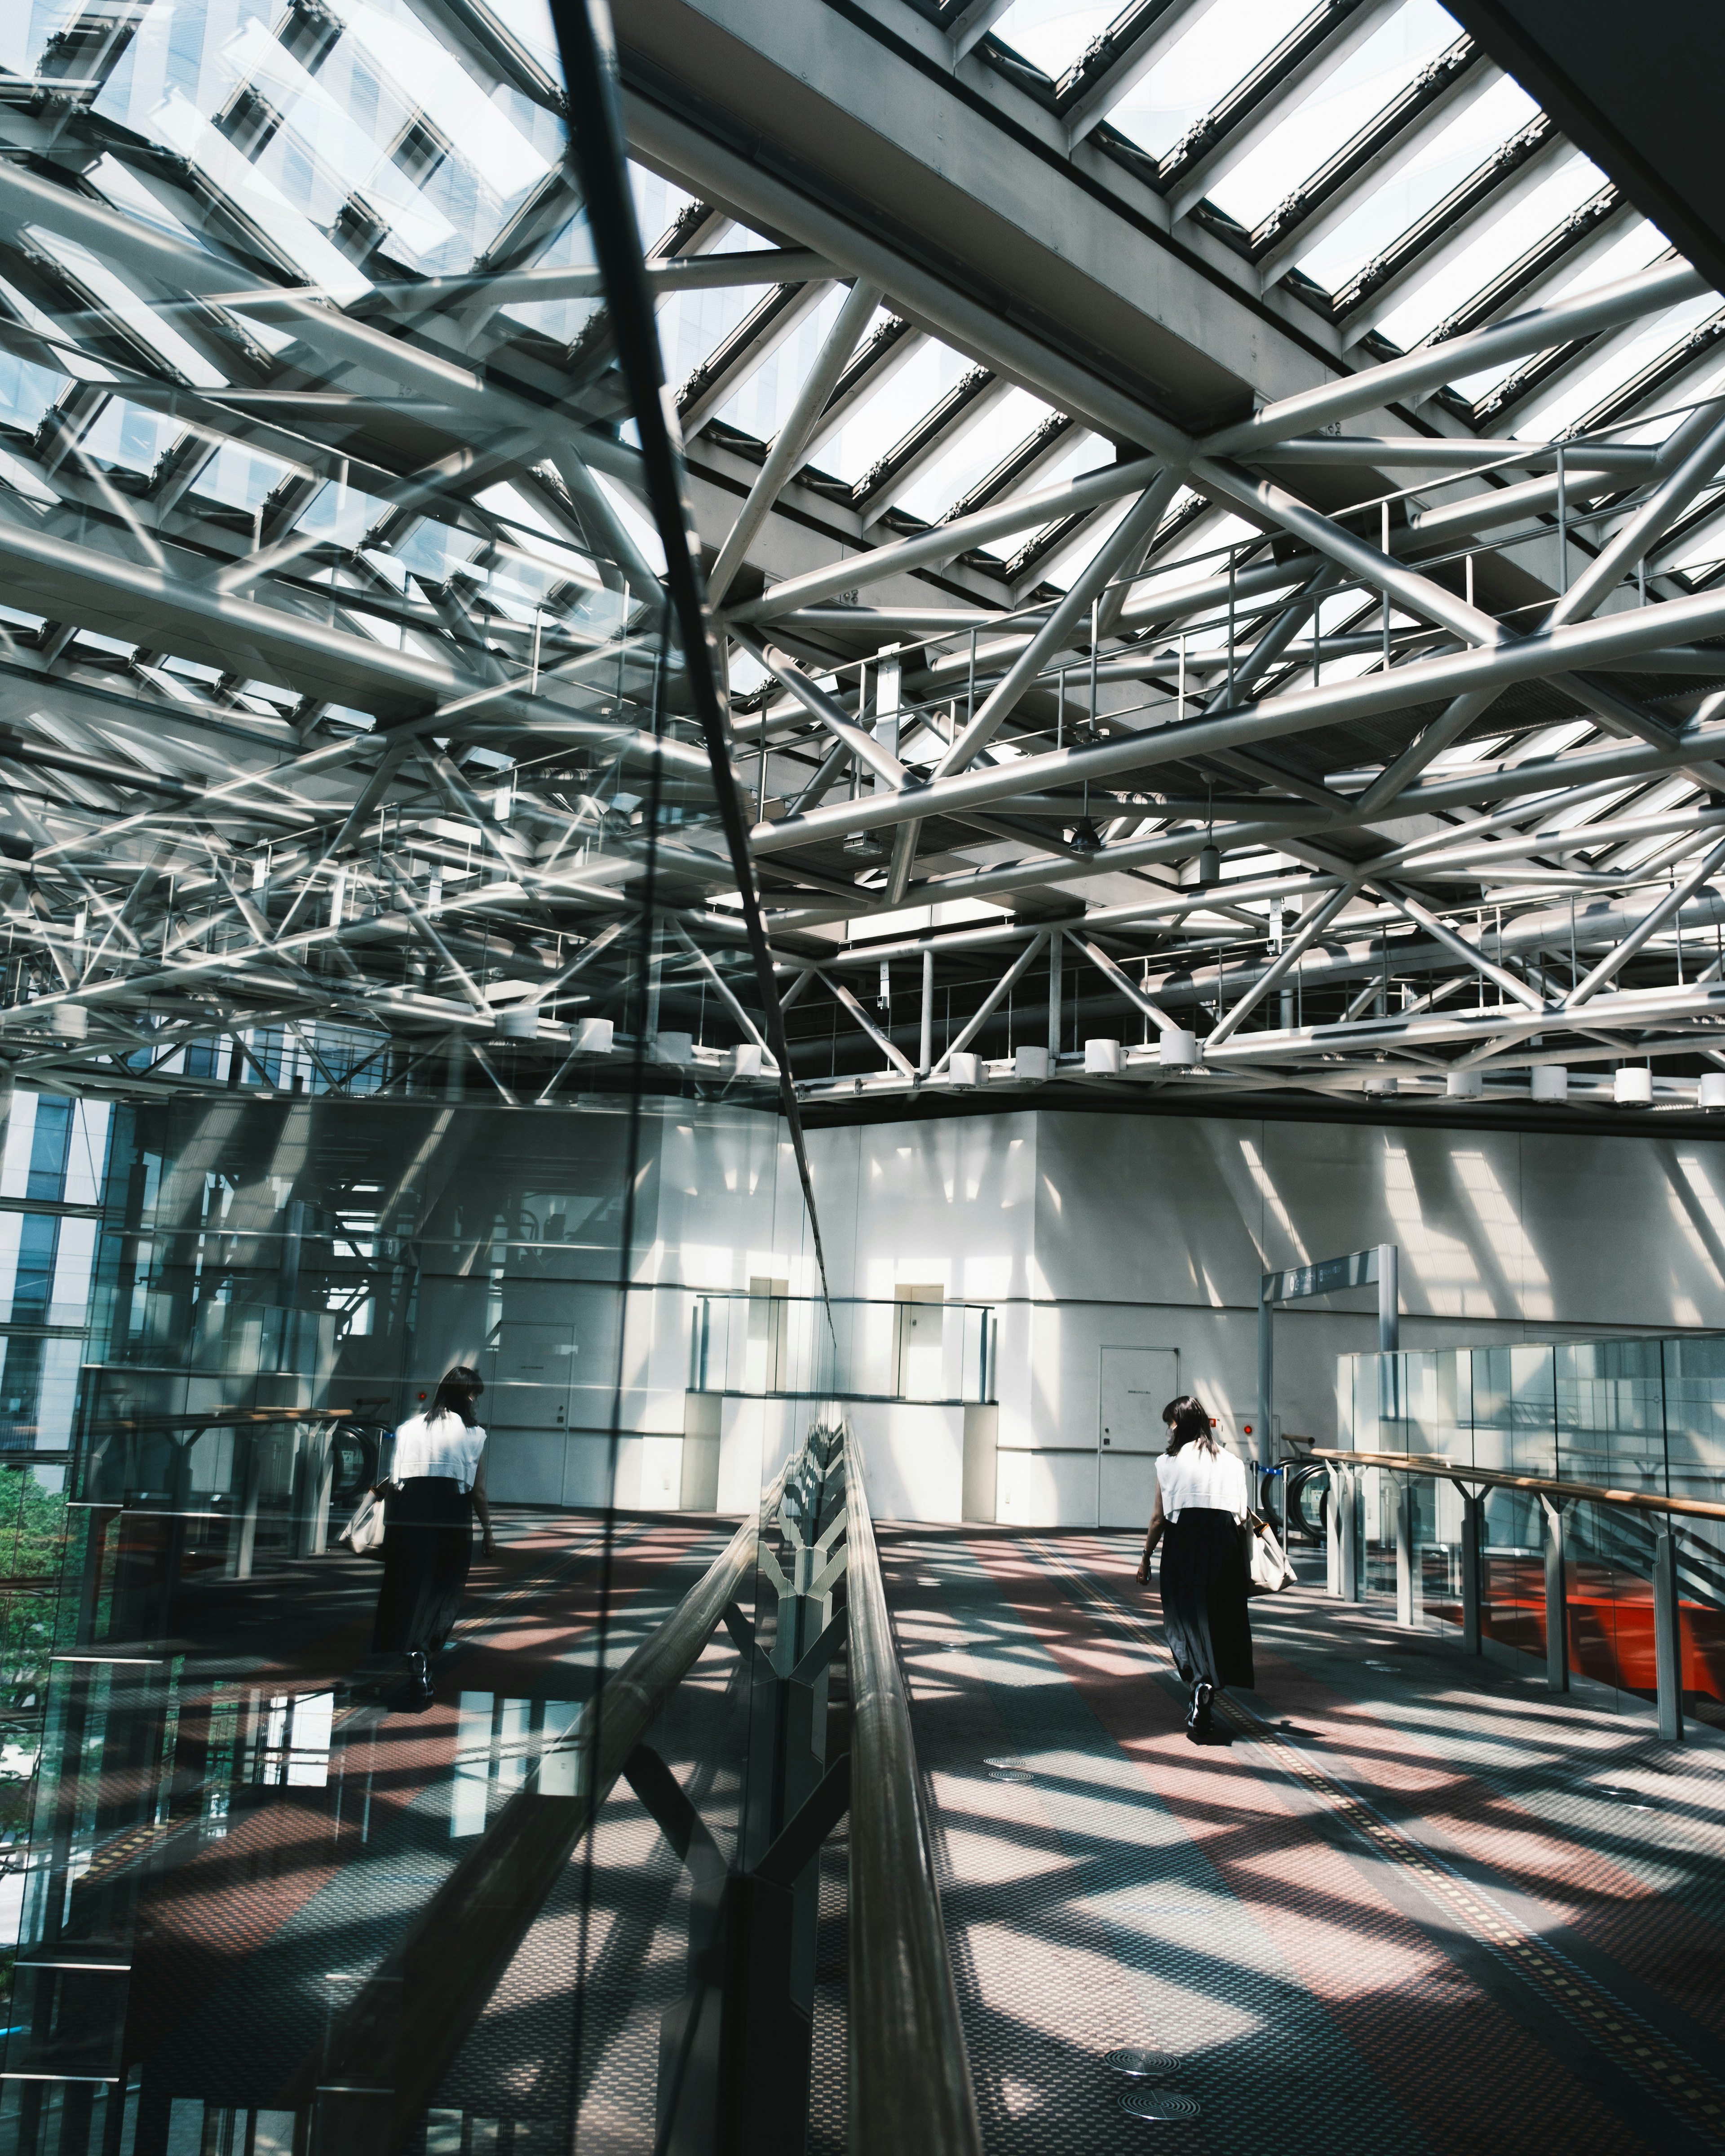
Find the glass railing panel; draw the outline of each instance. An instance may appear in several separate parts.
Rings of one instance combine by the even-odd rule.
[[[1671,1522],[1676,1539],[1684,1712],[1716,1727],[1725,1727],[1725,1521],[1676,1516]]]
[[[1725,1341],[1718,1338],[1671,1338],[1661,1342],[1668,1495],[1714,1499],[1725,1484]]]
[[[1497,1471],[1547,1476],[1557,1473],[1555,1370],[1553,1348],[1543,1343],[1475,1348],[1471,1351],[1472,1465]]]
[[[1481,1635],[1506,1649],[1543,1656],[1545,1639],[1545,1597],[1542,1516],[1538,1496],[1512,1490],[1487,1489],[1481,1511]]]
[[[1562,1479],[1604,1487],[1641,1490],[1666,1495],[1664,1383],[1661,1344],[1658,1340],[1625,1339],[1558,1343],[1554,1349],[1558,1432],[1557,1475]]]
[[[172,768],[221,773],[223,798],[193,818],[53,805],[56,838],[114,889],[115,936],[80,946],[87,982],[8,967],[7,1073],[25,1034],[110,1102],[12,1091],[0,1111],[0,1530],[13,1544],[0,1603],[12,1990],[0,2083],[0,2146],[24,2156],[166,2149],[284,2156],[322,2145],[325,2083],[362,2070],[382,2114],[350,2147],[653,2145],[659,2043],[689,1963],[688,1874],[625,1782],[579,1863],[559,1865],[468,2020],[434,2038],[388,2007],[393,1967],[475,1892],[472,1855],[520,1810],[579,1799],[576,1718],[727,1542],[712,1509],[754,1510],[833,1374],[832,1335],[744,828],[685,523],[625,170],[593,51],[576,61],[480,12],[443,36],[418,16],[324,22],[313,71],[349,152],[387,173],[406,110],[376,85],[393,63],[437,108],[437,200],[394,180],[340,246],[198,116],[172,157],[198,218],[126,221],[161,164],[153,105],[60,116],[83,150],[33,181],[113,255],[112,275],[153,249],[141,316],[203,319],[212,290],[259,311],[211,346],[270,403],[172,423],[161,651],[138,652],[95,601],[80,629],[170,681]],[[408,1689],[400,1643],[374,1630],[382,1570],[336,1542],[358,1499],[398,1464],[392,1438],[455,1363],[478,1371],[499,1557],[475,1551],[422,1702]],[[748,1654],[724,1624],[652,1739],[735,1869],[749,1770]],[[315,682],[273,690],[178,650],[176,624],[237,568],[241,605],[304,656]],[[305,74],[293,13],[232,45],[225,16],[176,13],[179,59],[208,79]],[[983,1384],[982,1317],[954,1306],[917,1368],[936,1392]],[[92,572],[132,540],[80,499],[42,512]],[[264,145],[289,189],[320,164],[301,98]],[[724,1489],[710,1386],[751,1394]],[[83,937],[88,914],[43,868],[55,952]],[[139,344],[127,364],[160,412],[183,386]],[[110,200],[74,180],[83,151],[136,170]],[[94,309],[67,336],[108,341]],[[338,399],[340,450],[317,435]]]

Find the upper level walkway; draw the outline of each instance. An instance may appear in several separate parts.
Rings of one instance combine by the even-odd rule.
[[[1349,2156],[1445,2156],[1459,2151],[1697,2152],[1725,2147],[1725,1743],[1703,1726],[1680,1748],[1658,1743],[1651,1707],[1553,1697],[1538,1681],[1305,1587],[1253,1602],[1256,1686],[1224,1702],[1224,1744],[1197,1748],[1184,1736],[1181,1691],[1163,1643],[1157,1594],[1133,1579],[1133,1537],[886,1529],[882,1563],[914,1696],[917,1753],[933,1794],[944,1905],[984,2141],[992,2156],[1142,2150],[1147,2128],[1118,2108],[1128,2090],[1195,2097],[1202,2110],[1178,2145],[1219,2151],[1348,2150]],[[1160,2051],[1181,2062],[1167,2079],[1134,2084],[1106,2064],[1119,2047]]]

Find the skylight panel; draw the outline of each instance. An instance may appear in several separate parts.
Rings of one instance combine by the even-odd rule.
[[[1679,341],[1692,329],[1719,311],[1719,295],[1709,292],[1664,313],[1629,335],[1610,339],[1599,359],[1564,378],[1550,398],[1535,401],[1513,429],[1518,438],[1546,439],[1574,423]]]
[[[1187,131],[1224,99],[1230,91],[1312,11],[1310,0],[1225,0],[1225,4],[1210,8],[1107,116],[1108,123],[1155,157],[1165,157]]]
[[[547,162],[486,96],[448,48],[423,30],[404,7],[387,8],[362,0],[349,19],[349,34],[357,38],[399,92],[431,117],[449,142],[459,145],[463,159],[505,200],[517,198],[544,176]]]
[[[262,451],[229,440],[223,443],[200,471],[193,490],[200,497],[246,511],[255,511],[295,467]]]
[[[59,352],[65,374],[84,380],[110,382],[116,378],[112,370],[75,345],[53,320],[12,284],[0,277],[0,302],[9,307],[17,318],[38,332]]]
[[[820,467],[854,485],[963,377],[973,362],[932,338],[923,338],[902,367],[847,415],[844,424],[819,449]]]
[[[572,342],[592,317],[604,308],[603,298],[596,293],[591,296],[513,301],[500,311],[549,337]],[[591,230],[584,208],[536,256],[534,268],[589,270],[597,268]]]
[[[311,284],[321,288],[339,302],[349,303],[371,290],[370,281],[344,254],[244,157],[186,98],[175,92],[152,116],[151,138],[176,151],[201,172],[213,187],[227,196],[259,227]]]
[[[227,379],[202,353],[163,320],[128,285],[77,243],[38,227],[29,228],[33,242],[62,264],[69,273],[133,334],[159,353],[176,372],[198,388],[222,387]]]
[[[989,404],[973,424],[961,427],[957,434],[927,465],[905,491],[896,497],[895,506],[928,522],[935,521],[1050,416],[1051,406],[1016,387]],[[1037,474],[1035,484],[1045,483],[1045,475]]]
[[[635,207],[637,223],[644,247],[650,247],[691,204],[695,198],[658,174],[634,161],[629,162],[628,173]]]
[[[538,59],[555,80],[562,80],[561,57],[547,0],[483,0],[480,12],[492,16]]]
[[[1328,291],[1341,290],[1368,260],[1381,253],[1535,115],[1538,106],[1512,79],[1505,76],[1434,136],[1409,163],[1386,181],[1368,189],[1357,210],[1297,264],[1301,272]]]
[[[175,215],[123,162],[110,154],[105,154],[85,176],[111,204],[139,223],[155,226],[183,244],[200,248],[203,244],[199,235]]]
[[[1409,349],[1476,295],[1606,184],[1598,167],[1579,151],[1573,151],[1531,192],[1502,211],[1478,219],[1479,235],[1471,244],[1417,285],[1377,326],[1385,336],[1402,349]]]
[[[1070,481],[1117,462],[1115,445],[1105,438],[1081,429],[1075,434],[1067,436],[1058,453],[1030,479],[1012,492],[1036,490],[1063,481]]]
[[[1660,258],[1670,244],[1646,218],[1636,218],[1603,249],[1588,250],[1578,263],[1570,264],[1562,275],[1540,288],[1525,304],[1552,305],[1564,298],[1636,273]],[[1509,367],[1495,366],[1485,372],[1458,378],[1451,386],[1461,395],[1476,403],[1526,362],[1518,362]]]
[[[66,377],[4,351],[0,351],[0,424],[23,432],[33,433],[64,387]]]
[[[760,365],[752,369],[715,415],[720,422],[767,442],[777,435],[848,295],[845,287],[834,284],[818,305]],[[758,299],[760,288],[752,288],[752,298]]]
[[[760,287],[742,286],[676,291],[657,309],[659,335],[667,382],[675,389],[719,346],[762,300]]]
[[[1114,0],[1018,0],[993,24],[991,34],[1056,81],[1068,71],[1093,39],[1101,35],[1122,11]]]
[[[185,431],[181,423],[132,403],[121,397],[110,398],[80,443],[82,452],[96,461],[146,474],[153,470],[161,456]]]
[[[1421,68],[1457,40],[1458,26],[1436,0],[1406,0],[1404,4],[1296,108],[1240,164],[1209,191],[1211,202],[1249,229],[1260,223],[1265,216],[1404,90]]]

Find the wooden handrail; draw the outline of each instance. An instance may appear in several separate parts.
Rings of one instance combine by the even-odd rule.
[[[1568,1499],[1581,1499],[1630,1507],[1725,1520],[1725,1504],[1696,1499],[1666,1496],[1481,1468],[1442,1456],[1313,1447],[1304,1457],[1430,1474],[1459,1481],[1476,1482],[1489,1486],[1521,1489]]]

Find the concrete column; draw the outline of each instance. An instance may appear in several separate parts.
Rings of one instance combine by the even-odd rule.
[[[1658,1732],[1661,1742],[1681,1743],[1684,1733],[1681,1657],[1681,1620],[1674,1533],[1668,1526],[1656,1534],[1652,1585],[1653,1589],[1657,1691]]]
[[[1544,1554],[1548,1677],[1548,1690],[1555,1693],[1566,1692],[1569,1687],[1566,1568],[1566,1514],[1563,1505],[1542,1494],[1541,1501],[1546,1527]]]

